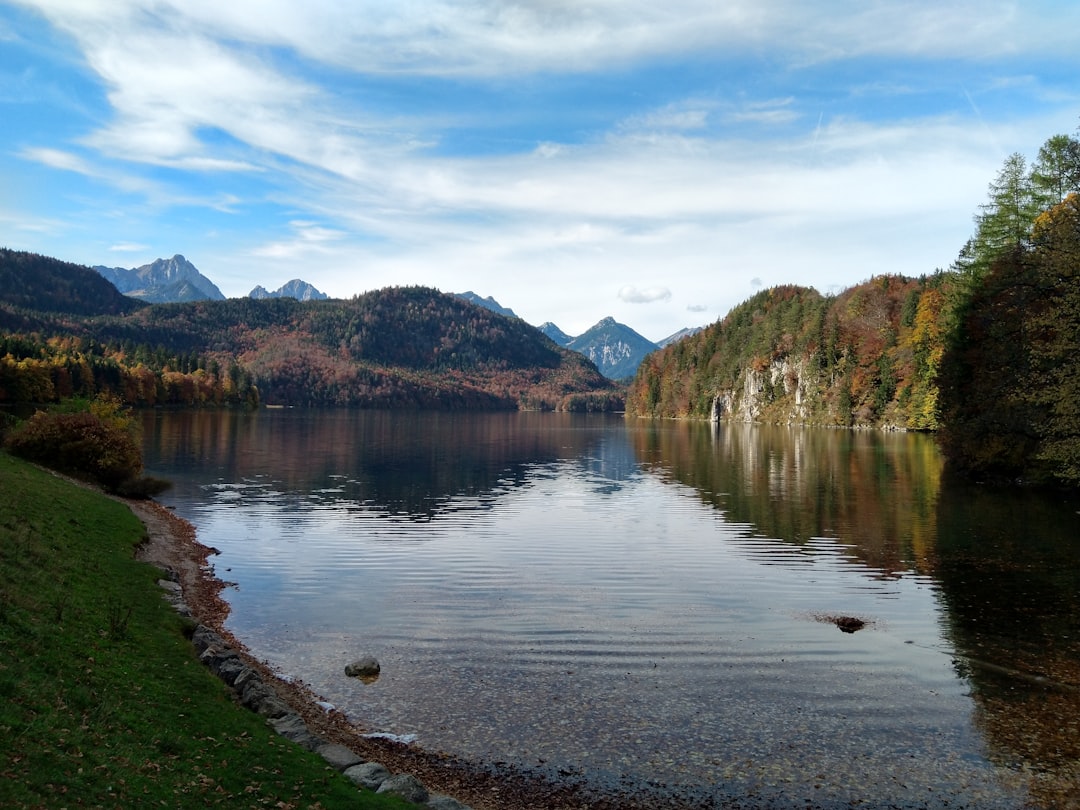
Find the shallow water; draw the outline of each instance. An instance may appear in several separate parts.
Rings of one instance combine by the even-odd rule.
[[[372,730],[414,736],[419,745],[471,759],[527,765],[606,789],[653,790],[688,806],[740,795],[774,806],[880,806],[1065,807],[1075,782],[1080,560],[1076,505],[1043,498],[948,488],[932,440],[922,436],[637,422],[604,416],[266,411],[255,414],[149,413],[145,427],[147,468],[177,482],[161,500],[196,525],[201,540],[220,549],[215,570],[231,583],[229,627],[250,649]],[[371,685],[343,676],[343,665],[364,654],[379,658],[383,675]],[[864,629],[844,634],[831,620],[858,616]]]

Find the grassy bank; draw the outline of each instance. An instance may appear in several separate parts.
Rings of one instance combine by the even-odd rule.
[[[397,800],[360,792],[318,757],[274,735],[260,718],[233,703],[226,688],[198,662],[184,634],[184,621],[162,600],[155,569],[134,559],[133,550],[143,536],[143,526],[124,505],[71,484],[0,452],[0,807],[135,806],[347,807],[398,808],[408,806]]]

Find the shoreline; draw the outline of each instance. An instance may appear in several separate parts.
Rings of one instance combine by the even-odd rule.
[[[386,739],[364,737],[365,730],[336,709],[328,711],[319,704],[320,697],[303,681],[282,679],[265,661],[258,660],[224,625],[231,609],[220,594],[229,584],[217,577],[210,559],[217,550],[198,541],[196,527],[157,502],[121,499],[146,527],[146,538],[136,550],[136,558],[174,574],[193,619],[220,635],[304,721],[312,732],[331,742],[343,745],[365,760],[382,762],[394,773],[402,772],[414,775],[430,789],[451,796],[477,810],[636,810],[656,806],[658,797],[602,795],[576,783],[556,783],[542,775],[520,769],[506,763],[486,764],[468,762],[443,753]]]

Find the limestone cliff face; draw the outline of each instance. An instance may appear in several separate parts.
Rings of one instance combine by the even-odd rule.
[[[765,421],[788,424],[803,424],[823,421],[823,396],[821,375],[810,370],[811,365],[807,360],[786,357],[774,360],[763,369],[745,368],[739,376],[739,384],[731,389],[717,392],[713,397],[712,421],[722,420],[748,422]]]

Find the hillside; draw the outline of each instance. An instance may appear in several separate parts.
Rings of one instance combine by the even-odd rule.
[[[131,301],[117,314],[79,301],[83,317],[59,317],[40,308],[54,305],[34,297],[38,310],[23,310],[27,295],[9,295],[6,287],[0,291],[0,318],[22,326],[0,331],[0,402],[47,401],[66,395],[112,390],[132,404],[251,404],[259,400],[269,404],[352,407],[618,409],[623,404],[617,389],[581,356],[555,346],[531,326],[431,289],[391,288],[344,300],[300,301],[290,298],[258,300],[248,298],[146,306]],[[42,259],[50,274],[84,280],[89,270]],[[17,278],[26,258],[8,253],[3,256],[4,271]]]
[[[133,311],[144,305],[123,295],[111,284],[91,269],[36,254],[0,248],[0,330],[10,328],[17,317],[21,321],[36,312],[90,316],[99,314],[116,315]]]
[[[1080,138],[1057,134],[1044,143],[1031,165],[1021,154],[1010,155],[989,187],[989,198],[975,217],[976,229],[949,270],[914,279],[895,276],[873,278],[836,296],[823,296],[811,288],[787,286],[765,290],[737,307],[718,323],[646,358],[628,391],[628,415],[908,429],[939,430],[939,442],[951,471],[975,480],[1070,487],[1080,486],[1080,188]]]
[[[935,375],[942,348],[944,291],[949,285],[948,275],[925,278],[879,277],[829,298],[808,287],[784,286],[762,291],[730,312],[723,320],[647,357],[628,392],[627,413],[637,415],[828,425],[893,426],[909,429],[937,429]]]

